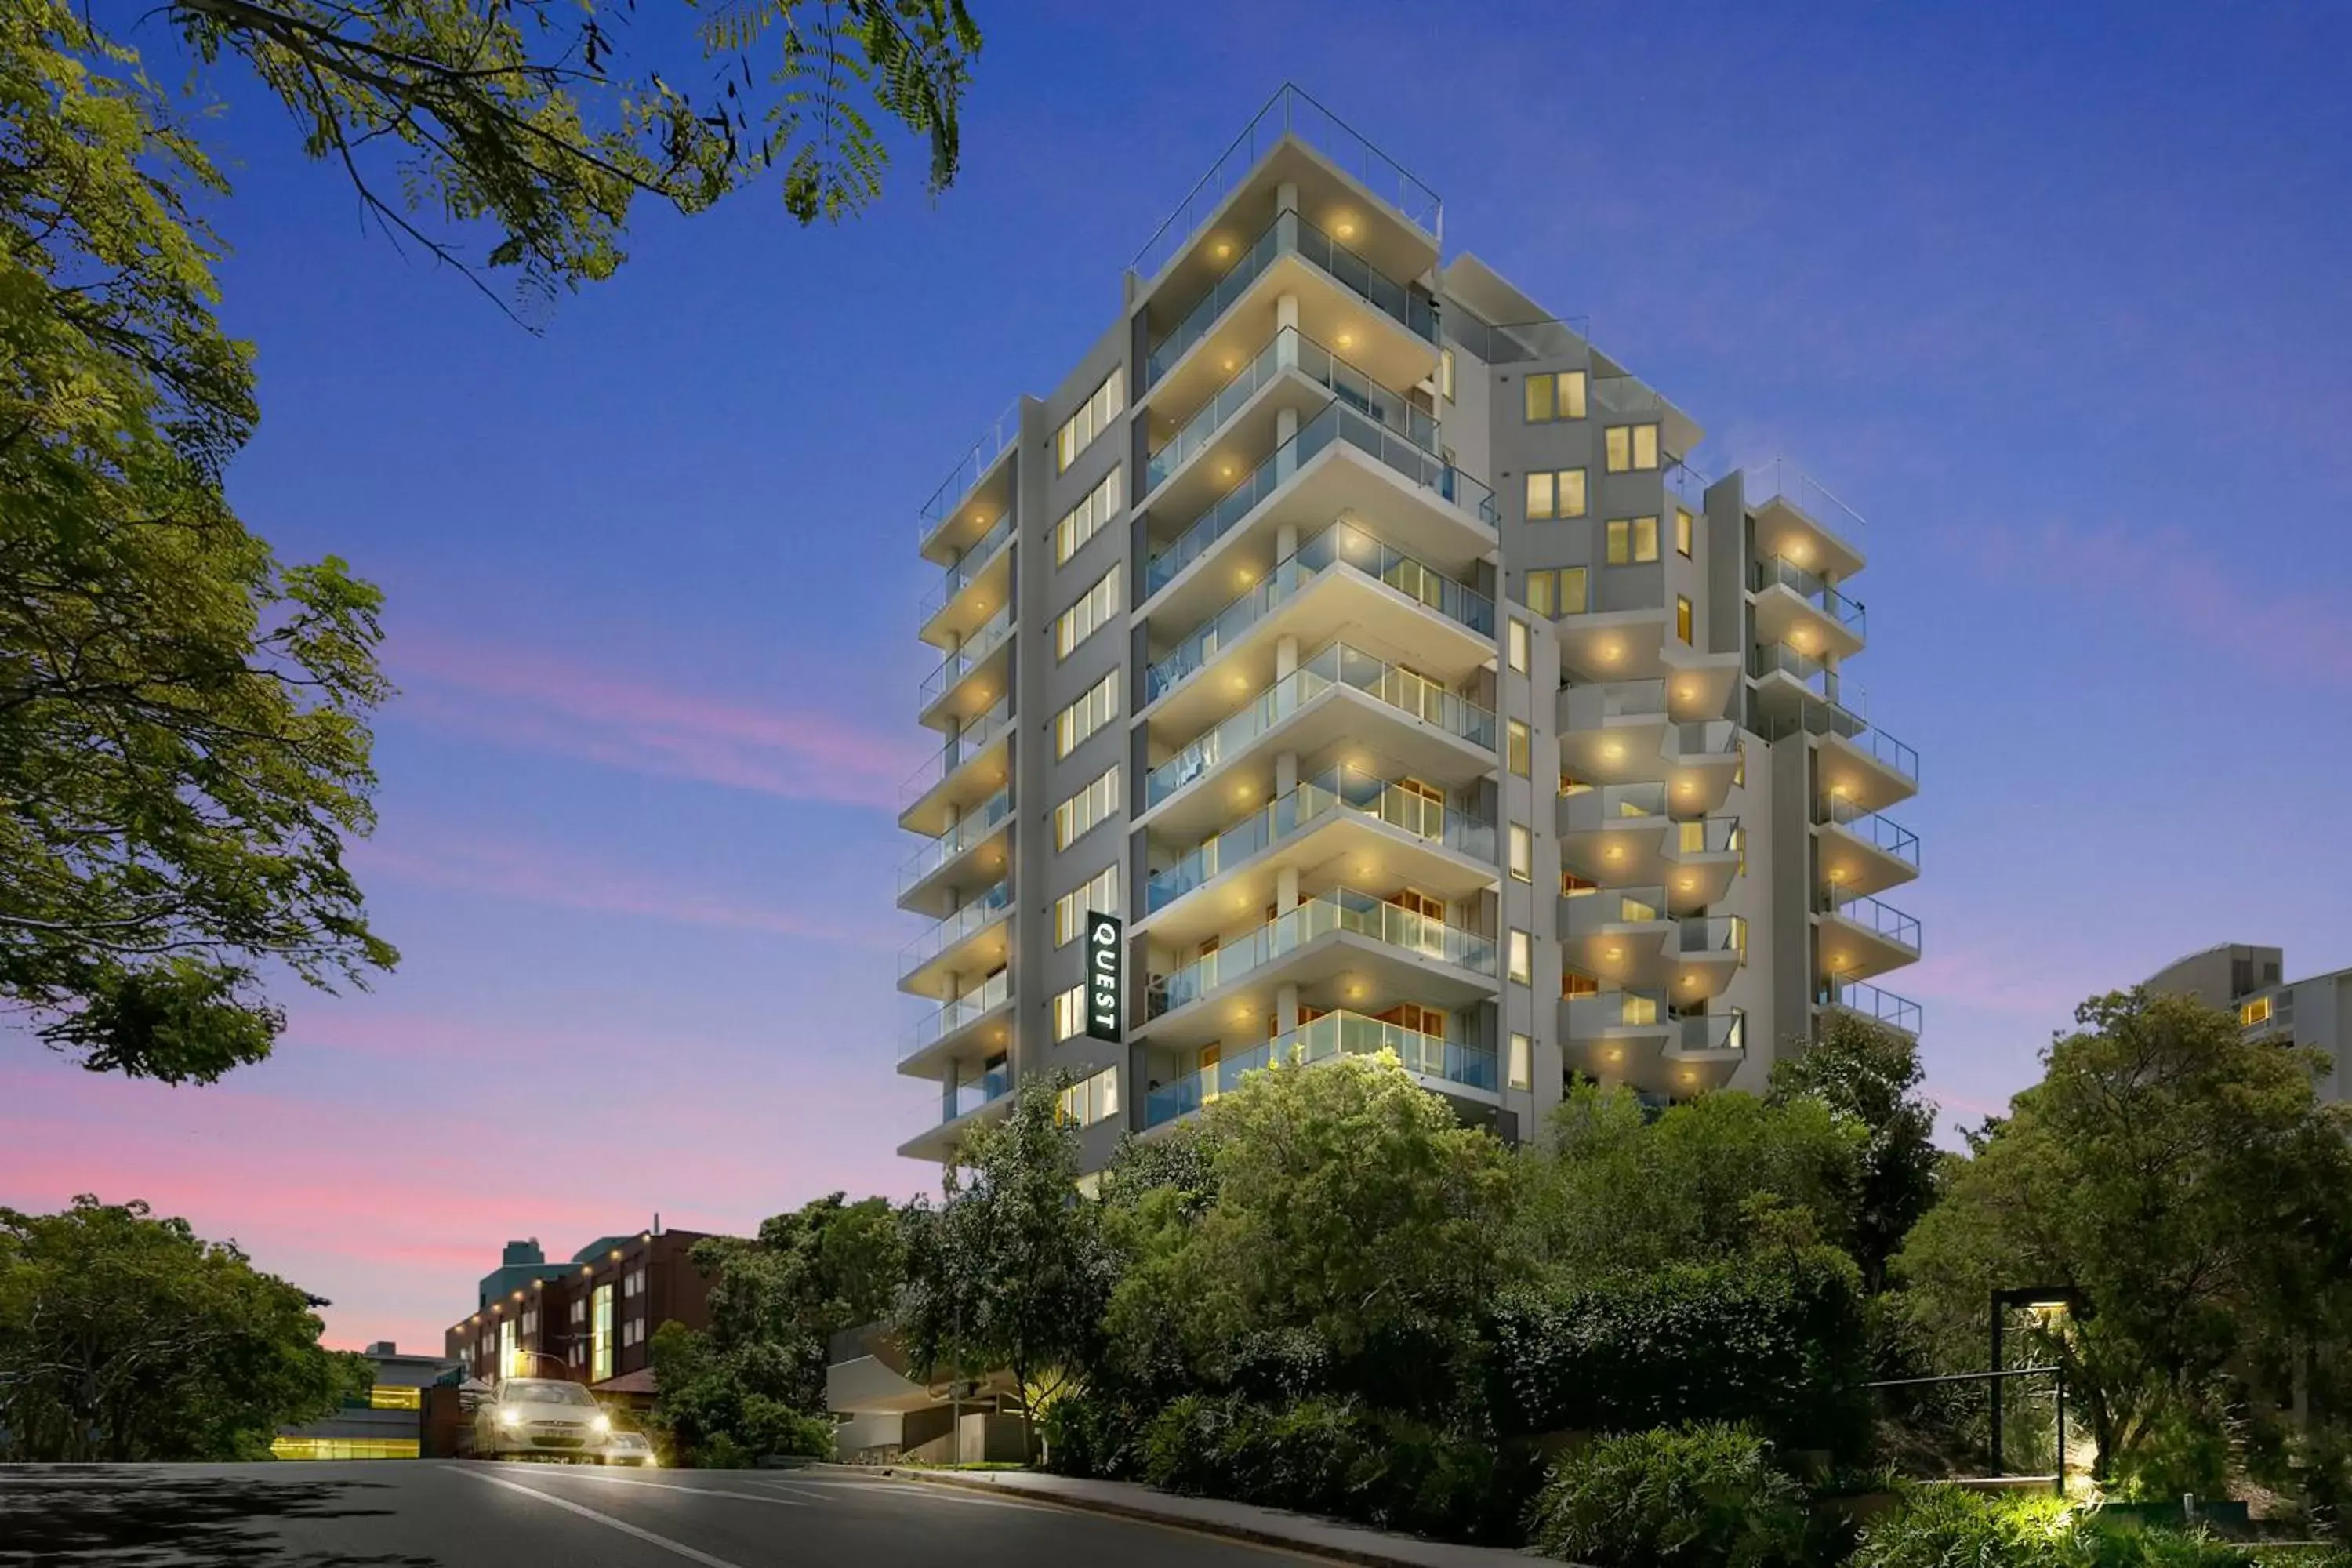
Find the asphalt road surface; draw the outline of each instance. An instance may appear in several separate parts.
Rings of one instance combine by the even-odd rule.
[[[779,1471],[697,1472],[610,1470],[593,1467],[419,1460],[217,1466],[0,1467],[0,1564],[65,1568],[777,1568],[781,1565],[906,1565],[996,1568],[1108,1564],[1115,1568],[1273,1568],[1309,1560],[1197,1533],[918,1483]]]

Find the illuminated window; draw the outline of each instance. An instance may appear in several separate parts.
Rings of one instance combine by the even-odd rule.
[[[1118,1072],[1115,1066],[1102,1070],[1062,1090],[1057,1100],[1057,1117],[1062,1122],[1081,1127],[1090,1126],[1118,1114],[1119,1110]]]
[[[1118,673],[1116,669],[1055,716],[1056,759],[1066,758],[1076,747],[1118,715]]]
[[[378,1384],[370,1389],[369,1408],[382,1410],[420,1410],[422,1389],[411,1386],[392,1386]]]
[[[1454,400],[1456,395],[1456,363],[1454,350],[1449,347],[1441,349],[1438,376],[1438,389],[1440,395],[1449,401]]]
[[[1508,830],[1508,868],[1513,878],[1524,881],[1532,881],[1532,841],[1530,830],[1525,825],[1510,824]]]
[[[271,1448],[274,1458],[284,1460],[418,1459],[421,1447],[419,1439],[332,1438],[280,1436],[272,1439]]]
[[[1676,599],[1676,617],[1677,636],[1686,646],[1694,643],[1694,613],[1692,601],[1686,596],[1677,595]]]
[[[1060,946],[1074,939],[1083,928],[1083,916],[1091,910],[1117,914],[1118,908],[1117,889],[1118,868],[1115,862],[1077,888],[1055,900],[1054,944]]]
[[[1528,624],[1512,617],[1507,623],[1507,660],[1508,668],[1515,672],[1526,674],[1529,667],[1529,635]]]
[[[1527,378],[1524,390],[1525,420],[1528,423],[1546,423],[1562,419],[1580,419],[1586,416],[1586,373],[1581,371],[1535,374]]]
[[[1507,764],[1511,773],[1521,777],[1531,777],[1531,744],[1529,729],[1524,722],[1514,720],[1507,721]]]
[[[1526,517],[1531,521],[1581,518],[1587,513],[1586,471],[1580,468],[1529,472],[1526,476]]]
[[[1115,466],[1094,489],[1055,525],[1056,566],[1064,564],[1109,521],[1122,510],[1123,468]]]
[[[1082,984],[1055,995],[1054,999],[1054,1037],[1056,1041],[1071,1038],[1082,1033],[1086,1027],[1085,997],[1087,987]]]
[[[1609,565],[1655,562],[1658,558],[1658,520],[1654,517],[1610,520],[1605,525],[1605,561]]]
[[[499,1374],[501,1378],[523,1375],[525,1371],[517,1342],[517,1323],[510,1319],[499,1324]]]
[[[1654,425],[1608,427],[1604,432],[1604,454],[1606,469],[1611,472],[1654,469],[1658,467],[1658,426]]]
[[[1530,935],[1525,929],[1512,928],[1508,934],[1507,952],[1508,977],[1512,982],[1522,984],[1531,984],[1532,962]]]
[[[1076,602],[1059,617],[1056,628],[1057,657],[1065,658],[1116,614],[1119,592],[1120,566],[1116,563]]]
[[[590,1382],[603,1382],[613,1376],[613,1286],[607,1284],[595,1287],[592,1295]]]
[[[1119,767],[1116,763],[1055,808],[1056,849],[1066,849],[1094,826],[1116,813],[1118,804]]]
[[[1576,971],[1564,969],[1562,973],[1561,994],[1566,997],[1597,994],[1601,989],[1597,978]]]
[[[1620,1023],[1633,1026],[1652,1026],[1656,1024],[1658,1009],[1656,999],[1636,993],[1622,993],[1621,1002]]]
[[[1507,1087],[1516,1090],[1529,1089],[1532,1085],[1532,1043],[1528,1034],[1512,1033],[1509,1037],[1509,1053],[1507,1066]]]
[[[2273,1010],[2273,999],[2267,995],[2250,999],[2242,1005],[2240,1011],[2242,1026],[2250,1027],[2267,1022],[2272,1018]]]
[[[1678,553],[1686,559],[1692,557],[1694,542],[1694,517],[1686,509],[1676,507],[1675,513],[1675,547]]]
[[[1556,615],[1555,604],[1556,580],[1554,572],[1547,571],[1528,572],[1524,582],[1525,601],[1531,610],[1548,619]]]
[[[1056,442],[1057,473],[1066,471],[1077,458],[1125,408],[1125,388],[1124,367],[1115,370],[1058,430]]]
[[[1558,614],[1562,616],[1584,614],[1588,608],[1587,578],[1588,574],[1586,567],[1560,568],[1558,574]]]

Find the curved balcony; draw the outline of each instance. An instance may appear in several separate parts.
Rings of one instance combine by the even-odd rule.
[[[1006,785],[1009,778],[1009,740],[1013,723],[1010,704],[1001,704],[963,727],[914,771],[900,787],[900,827],[932,838],[950,831],[955,821]]]
[[[1465,765],[1489,770],[1496,735],[1494,713],[1413,672],[1340,642],[1329,645],[1219,724],[1150,770],[1144,786],[1145,810],[1155,808],[1222,765],[1247,752],[1335,692],[1354,692],[1374,704],[1374,715],[1401,714],[1436,748],[1441,767],[1450,752],[1456,773]],[[1347,734],[1347,714],[1332,715],[1339,722],[1301,733],[1294,749],[1307,752]],[[1481,755],[1468,758],[1462,748]]]
[[[1486,595],[1442,574],[1351,524],[1335,523],[1307,541],[1264,579],[1241,594],[1147,667],[1144,699],[1147,707],[1174,690],[1241,640],[1248,631],[1298,597],[1327,573],[1339,568],[1392,589],[1418,606],[1433,611],[1475,635],[1464,644],[1472,667],[1491,658],[1495,626],[1494,604]],[[1301,633],[1312,639],[1313,628]]]
[[[1825,652],[1843,658],[1860,652],[1866,638],[1866,610],[1821,576],[1777,554],[1751,563],[1749,586],[1755,596],[1755,623],[1759,637],[1767,643],[1786,643],[1804,654]]]
[[[1563,864],[1608,886],[1659,886],[1675,915],[1694,913],[1723,898],[1738,867],[1741,828],[1735,817],[1676,819],[1668,816],[1668,786],[1663,783],[1639,783],[1580,789],[1561,797],[1557,813]]]
[[[1584,890],[1561,896],[1558,920],[1564,963],[1570,968],[1624,989],[1660,991],[1685,1005],[1717,994],[1744,959],[1745,926],[1737,916],[1674,916],[1664,886]]]
[[[1010,881],[1001,881],[937,922],[902,950],[899,965],[901,990],[945,998],[956,975],[990,971],[1004,963],[1010,943],[1006,926],[1012,908]]]
[[[918,699],[921,721],[929,725],[944,715],[960,726],[1003,698],[1010,684],[1007,678],[1015,619],[1009,603],[978,629],[961,647],[949,652],[921,684]]]
[[[1922,951],[1920,924],[1915,918],[1873,897],[1843,894],[1833,889],[1817,896],[1819,973],[1829,976],[1865,979],[1917,960]]]
[[[1014,535],[1013,518],[1009,511],[942,572],[941,581],[926,593],[918,614],[921,638],[939,647],[957,639],[968,644],[984,616],[1010,601],[1011,583],[1008,546]],[[976,583],[986,586],[970,595],[969,607],[963,602]],[[992,570],[1003,562],[1005,570]]]
[[[1817,819],[1822,827],[1818,853],[1821,880],[1842,892],[1871,895],[1916,878],[1919,868],[1918,836],[1877,812],[1865,811],[1850,800],[1828,795],[1820,800]]]
[[[1010,789],[1001,789],[983,803],[957,819],[948,830],[929,839],[901,863],[898,875],[898,891],[901,907],[908,907],[911,894],[1006,831],[1012,816]],[[1001,854],[981,863],[984,870],[1000,870],[1003,860]]]
[[[1916,1003],[1869,984],[1840,975],[1820,983],[1813,998],[1818,1006],[1843,1010],[1864,1020],[1916,1038],[1922,1030],[1924,1018],[1922,1007]]]
[[[978,987],[947,1002],[919,1022],[904,1037],[899,1054],[899,1072],[929,1077],[946,1058],[972,1043],[998,1052],[1007,1045],[1004,1014],[1013,997],[1009,969],[998,972]],[[992,1018],[997,1026],[991,1031],[980,1026]]]
[[[1427,1087],[1447,1094],[1467,1089],[1484,1103],[1496,1093],[1499,1082],[1496,1053],[1346,1011],[1329,1013],[1265,1045],[1221,1060],[1146,1095],[1145,1128],[1158,1127],[1195,1112],[1205,1104],[1239,1087],[1245,1074],[1276,1066],[1307,1066],[1345,1056],[1372,1056],[1390,1051]]]
[[[1561,1004],[1559,1028],[1567,1065],[1600,1079],[1671,1094],[1722,1086],[1744,1057],[1747,1044],[1744,1009],[1686,1013],[1673,1006],[1663,994],[1612,990],[1565,998]]]

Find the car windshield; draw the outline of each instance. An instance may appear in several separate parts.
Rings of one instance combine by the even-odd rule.
[[[614,1434],[614,1445],[623,1447],[637,1447],[649,1446],[642,1435],[627,1432]]]
[[[587,1390],[580,1384],[556,1380],[511,1380],[502,1387],[499,1397],[502,1403],[530,1403],[589,1406],[595,1403]]]

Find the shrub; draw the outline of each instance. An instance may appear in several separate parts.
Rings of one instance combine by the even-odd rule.
[[[2347,1554],[2303,1555],[2242,1545],[2199,1533],[2112,1520],[2080,1510],[2051,1496],[1982,1495],[1948,1485],[1931,1485],[1914,1489],[1900,1508],[1866,1526],[1847,1568],[2346,1568]]]
[[[1717,1423],[1606,1438],[1559,1462],[1531,1511],[1531,1543],[1549,1556],[1611,1568],[1801,1568],[1821,1560],[1802,1488],[1774,1464],[1770,1444],[1746,1428]]]
[[[1709,1265],[1685,1265],[1647,1275],[1594,1281],[1564,1291],[1517,1293],[1503,1300],[1491,1318],[1497,1421],[1507,1432],[1631,1432],[1685,1423],[1715,1421],[1746,1423],[1785,1447],[1857,1453],[1868,1436],[1864,1314],[1854,1265],[1832,1248],[1814,1247]]]
[[[1050,1404],[1040,1426],[1045,1446],[1046,1468],[1057,1473],[1076,1477],[1109,1479],[1125,1479],[1134,1473],[1141,1460],[1135,1442],[1140,1425],[1134,1411],[1120,1401],[1089,1389],[1066,1394]]]

